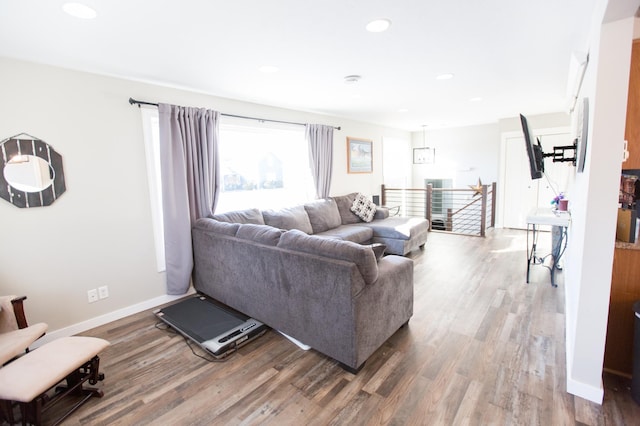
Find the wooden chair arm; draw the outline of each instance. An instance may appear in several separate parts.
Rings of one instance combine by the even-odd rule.
[[[22,329],[28,327],[28,325],[25,314],[23,305],[23,301],[27,299],[25,295],[11,300],[14,311],[15,316],[19,329]]]

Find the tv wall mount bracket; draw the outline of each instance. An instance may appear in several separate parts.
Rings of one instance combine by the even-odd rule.
[[[553,147],[553,152],[549,153],[543,153],[543,158],[551,157],[553,162],[571,162],[573,166],[576,166],[577,156],[577,139],[575,139],[572,145],[558,146]],[[572,153],[569,151],[573,151]]]

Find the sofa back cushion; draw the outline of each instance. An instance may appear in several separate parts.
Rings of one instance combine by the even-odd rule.
[[[209,218],[200,218],[195,222],[194,227],[214,232],[220,234],[232,236],[235,236],[240,226],[240,225],[236,223],[232,223],[222,222]]]
[[[240,210],[219,214],[212,216],[213,219],[223,222],[237,223],[242,224],[248,223],[265,225],[262,214],[258,209],[254,208],[252,209]]]
[[[361,219],[355,214],[351,210],[354,200],[356,199],[357,193],[353,193],[341,196],[332,197],[336,203],[340,216],[342,225],[352,224],[361,222]]]
[[[249,224],[240,224],[236,236],[238,238],[249,240],[266,245],[275,246],[277,245],[282,234],[281,230],[267,225]]]
[[[363,246],[353,242],[304,234],[296,230],[292,230],[282,234],[278,246],[280,248],[308,253],[339,260],[343,260],[355,263],[363,278],[366,284],[370,284],[377,280],[378,276],[378,268],[376,258],[372,249],[370,246]]]
[[[339,227],[342,223],[339,211],[335,201],[332,199],[324,199],[305,204],[304,207],[308,215],[313,232],[315,234]]]
[[[264,224],[278,228],[287,230],[296,229],[308,234],[312,234],[313,230],[309,218],[303,205],[299,205],[294,207],[279,209],[281,210],[267,210],[262,212],[264,220]]]

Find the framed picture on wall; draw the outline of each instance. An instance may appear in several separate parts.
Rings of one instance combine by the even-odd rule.
[[[413,164],[433,164],[435,157],[435,148],[426,147],[422,148],[413,148]]]
[[[372,141],[364,139],[351,137],[347,137],[347,163],[348,173],[372,173],[373,167],[373,154]]]

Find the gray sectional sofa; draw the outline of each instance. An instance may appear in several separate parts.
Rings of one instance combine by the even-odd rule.
[[[382,256],[381,247],[401,255],[426,243],[428,224],[424,219],[388,217],[388,211],[378,210],[378,219],[365,223],[355,219],[349,209],[356,194],[350,194],[277,211],[243,210],[197,220],[193,228],[194,265],[193,282],[196,290],[248,315],[338,361],[347,369],[354,372],[360,369],[368,357],[409,320],[413,312],[413,261],[403,256],[393,255]]]

